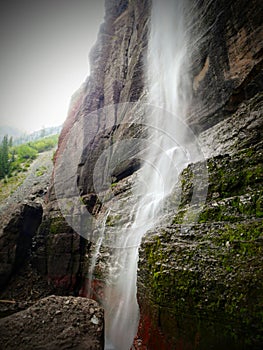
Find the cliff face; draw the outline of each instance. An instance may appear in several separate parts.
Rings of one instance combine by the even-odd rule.
[[[203,152],[208,159],[209,183],[207,202],[197,222],[185,228],[182,221],[183,215],[190,208],[192,166],[186,169],[181,179],[183,192],[179,213],[170,212],[170,224],[144,239],[140,252],[138,279],[138,296],[141,307],[140,341],[150,349],[204,349],[218,343],[218,349],[227,344],[237,349],[243,346],[254,348],[262,343],[262,332],[259,313],[263,288],[260,268],[262,247],[260,235],[262,212],[261,154],[262,126],[262,6],[259,0],[246,1],[193,1],[188,13],[189,19],[191,67],[190,72],[192,99],[188,122],[198,136]],[[78,143],[84,145],[76,172],[77,186],[85,208],[100,222],[105,222],[107,208],[127,198],[132,202],[131,185],[136,179],[136,172],[140,165],[133,156],[112,169],[112,185],[107,189],[109,196],[103,201],[94,187],[94,179],[104,173],[104,163],[95,166],[103,151],[115,145],[113,153],[118,154],[118,141],[143,134],[143,129],[139,127],[143,112],[138,106],[146,102],[147,92],[145,85],[144,63],[147,51],[147,39],[150,5],[150,1],[106,1],[105,23],[101,27],[97,42],[91,53],[91,76],[74,96],[68,117],[60,137],[57,161],[61,155],[71,159],[78,153]],[[56,285],[68,290],[73,289],[76,294],[83,292],[83,285],[94,249],[92,242],[75,232],[67,223],[60,211],[54,185],[49,193],[49,202],[38,238],[41,246],[36,259],[37,267]],[[113,216],[107,218],[106,224],[111,232],[116,231],[123,218]],[[103,257],[95,269],[98,285],[103,282],[105,271]],[[127,109],[125,102],[133,102]],[[115,107],[100,109],[110,104]]]
[[[232,349],[260,349],[263,337],[261,317],[262,288],[262,231],[262,143],[244,149],[230,156],[226,155],[210,158],[207,163],[209,171],[209,184],[206,202],[196,222],[184,222],[184,214],[194,212],[194,207],[190,202],[193,186],[193,176],[200,166],[199,162],[189,167],[182,173],[181,182],[183,193],[178,211],[172,215],[169,224],[146,234],[140,249],[138,285],[140,303],[143,317],[141,321],[140,336],[151,349],[185,348],[196,349],[221,349],[225,347]],[[160,344],[155,344],[156,334],[162,334]],[[149,334],[149,329],[154,329],[154,332]]]
[[[243,101],[249,99],[262,89],[262,30],[261,21],[262,12],[259,0],[248,1],[242,0],[232,3],[222,1],[206,2],[196,1],[192,4],[187,15],[192,26],[190,39],[191,53],[191,76],[193,100],[188,123],[199,131],[210,127],[233,113]],[[108,105],[124,102],[135,102],[141,99],[144,94],[145,77],[143,66],[146,57],[147,35],[147,26],[149,21],[150,1],[134,2],[120,1],[113,5],[106,1],[105,20],[101,27],[96,44],[93,48],[90,56],[91,74],[87,81],[74,96],[67,119],[60,137],[60,146],[73,124],[82,116],[88,116],[91,112]],[[102,125],[91,125],[95,129],[103,129]]]
[[[68,117],[64,125],[59,142],[60,146],[58,152],[63,148],[63,142],[74,123],[83,116],[87,119],[90,113],[108,105],[124,102],[133,102],[138,101],[143,93],[144,79],[143,62],[147,40],[147,27],[149,7],[148,1],[134,2],[129,3],[127,0],[120,0],[113,3],[106,1],[105,7],[105,21],[101,26],[98,36],[97,42],[90,53],[90,63],[91,71],[90,76],[72,99]],[[90,129],[100,132],[104,130],[105,122],[98,113],[95,125],[90,125]]]
[[[180,182],[182,193],[179,211],[170,214],[170,223],[146,235],[141,246],[138,275],[138,296],[141,307],[141,322],[138,335],[149,349],[220,349],[224,347],[234,349],[259,349],[263,342],[263,332],[260,312],[262,300],[262,273],[260,267],[262,260],[262,116],[262,44],[260,40],[262,29],[259,18],[262,14],[259,3],[242,1],[233,2],[208,2],[196,2],[193,32],[193,38],[197,38],[192,59],[192,82],[193,91],[192,110],[188,122],[199,135],[199,142],[206,157],[209,175],[207,199],[197,221],[185,222],[185,214],[194,216],[195,208],[190,202],[194,187],[193,179],[200,166],[198,163],[189,167],[183,172]]]
[[[224,1],[204,2],[196,1],[189,16],[193,16],[192,40],[195,40],[192,60],[193,86],[193,112],[189,122],[199,130],[207,129],[234,112],[243,101],[249,99],[262,89],[262,29],[260,17],[262,16],[262,7],[258,1],[250,1],[243,0],[232,2]]]
[[[116,141],[121,140],[124,134],[126,138],[140,132],[137,128],[127,128],[127,124],[140,119],[140,115],[133,115],[131,107],[128,114],[121,102],[136,102],[143,100],[144,72],[143,68],[144,58],[147,42],[147,27],[149,8],[148,1],[133,2],[119,1],[113,3],[109,1],[106,5],[105,12],[105,21],[101,26],[97,42],[90,55],[91,74],[85,84],[74,94],[68,116],[60,136],[58,149],[55,159],[64,156],[68,159],[76,159],[76,154],[80,155],[79,165],[76,170],[79,192],[90,213],[98,212],[101,205],[95,192],[93,183],[94,167],[103,150],[108,148]],[[38,240],[41,247],[38,252],[37,267],[57,285],[67,289],[80,290],[86,264],[83,260],[87,250],[90,246],[87,241],[78,235],[71,229],[61,213],[53,184],[50,189],[48,206],[45,215],[45,219],[40,229]],[[132,172],[138,168],[138,163],[129,161],[118,171],[119,175],[125,172],[127,167]],[[66,178],[56,179],[67,188]],[[103,106],[113,105],[115,106],[102,112]],[[77,150],[80,142],[84,150],[79,154]],[[102,165],[98,172],[103,175],[104,170]],[[116,120],[116,115],[120,115],[120,121]],[[115,127],[121,122],[121,127]]]

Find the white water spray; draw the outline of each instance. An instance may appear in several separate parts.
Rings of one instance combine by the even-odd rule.
[[[129,220],[124,229],[119,229],[117,247],[112,249],[109,277],[105,289],[105,299],[104,306],[106,315],[106,349],[129,350],[132,346],[137,331],[139,319],[139,309],[136,296],[137,290],[136,284],[137,274],[138,251],[142,238],[148,230],[152,229],[158,222],[161,216],[164,201],[171,193],[181,171],[189,161],[184,145],[184,133],[180,119],[184,119],[189,98],[187,94],[188,79],[185,70],[187,62],[187,40],[184,19],[184,12],[185,0],[152,0],[151,23],[148,50],[147,70],[149,94],[149,104],[159,108],[149,108],[149,112],[146,118],[146,123],[151,126],[148,132],[150,146],[147,152],[145,163],[140,171],[140,184],[137,195],[140,199],[133,208],[127,208]]]

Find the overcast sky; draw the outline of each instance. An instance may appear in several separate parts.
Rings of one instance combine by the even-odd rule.
[[[88,54],[96,40],[100,25],[103,21],[104,13],[104,0],[3,0],[0,5],[0,125],[11,125],[27,131],[39,130],[44,126],[61,125],[66,118],[70,97],[86,78],[89,74]]]

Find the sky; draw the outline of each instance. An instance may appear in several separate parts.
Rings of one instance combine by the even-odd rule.
[[[44,127],[61,125],[66,117],[71,96],[80,86],[89,74],[89,52],[96,40],[99,29],[104,17],[104,0],[2,0],[0,6],[0,125],[6,125],[13,126],[27,132],[38,130]]]

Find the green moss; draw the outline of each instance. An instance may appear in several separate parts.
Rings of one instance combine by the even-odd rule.
[[[111,227],[117,225],[120,219],[121,219],[121,215],[117,214],[118,215],[108,215],[106,221],[106,226],[110,226]]]
[[[252,147],[248,149],[240,151],[232,157],[228,155],[215,157],[207,161],[209,176],[209,183],[207,197],[207,202],[218,202],[217,206],[206,205],[199,218],[199,222],[216,221],[228,221],[233,222],[238,221],[243,217],[253,216],[258,218],[263,216],[262,209],[262,180],[263,168],[261,154],[256,148]],[[196,217],[195,213],[188,207],[191,202],[193,193],[193,184],[194,174],[197,174],[200,167],[199,163],[188,166],[183,172],[181,176],[181,185],[182,191],[181,196],[181,200],[179,204],[179,210],[174,218],[174,223],[179,224],[187,222],[195,221]],[[237,198],[245,195],[248,193],[253,194],[252,202],[244,203]],[[231,199],[232,203],[222,203],[227,199]]]
[[[234,195],[241,195],[247,192],[248,188],[252,189],[254,188],[256,189],[259,183],[262,182],[263,167],[261,163],[257,164],[246,164],[244,165],[242,161],[238,162],[233,162],[229,161],[224,164],[222,164],[222,168],[210,173],[209,182],[208,197],[215,193],[215,192],[219,193],[219,198],[225,198],[230,197]]]
[[[241,342],[240,348],[263,340],[263,322],[262,318],[263,292],[263,275],[262,266],[263,262],[262,187],[262,174],[261,153],[255,148],[251,147],[232,156],[221,156],[211,159],[207,162],[209,171],[209,186],[206,204],[199,216],[198,222],[195,221],[194,208],[190,206],[193,190],[193,168],[197,165],[190,165],[183,173],[181,178],[182,194],[179,209],[173,219],[173,225],[166,230],[160,230],[142,245],[139,266],[142,282],[145,287],[145,299],[149,300],[163,310],[162,317],[158,319],[165,332],[169,329],[173,338],[172,330],[181,322],[182,328],[186,329],[189,325],[190,319],[194,320],[192,324],[193,334],[197,332],[206,332],[205,339],[208,339],[207,330],[211,333],[211,342],[224,337],[226,348],[230,339],[235,344]],[[186,227],[185,231],[181,230],[182,226],[186,221],[186,215],[193,224]]]
[[[182,209],[178,211],[173,220],[173,223],[176,224],[182,224],[184,222],[184,218],[187,211],[186,209]]]
[[[64,218],[65,217],[58,216],[60,217],[57,217],[50,219],[49,224],[49,231],[51,234],[55,234],[66,233],[72,232],[72,228],[68,225]]]
[[[226,339],[246,336],[244,341],[249,344],[255,333],[263,335],[262,313],[260,307],[263,300],[262,294],[263,290],[262,258],[263,246],[261,238],[263,225],[261,220],[237,223],[226,223],[214,232],[212,226],[203,239],[199,243],[195,240],[193,244],[170,239],[170,233],[165,231],[154,237],[147,243],[142,245],[146,266],[138,266],[148,272],[143,278],[149,298],[155,304],[166,309],[163,322],[168,322],[175,315],[175,320],[182,316],[200,319],[200,327],[205,329],[214,322],[218,324],[212,327],[223,327],[220,331]],[[202,226],[196,225],[192,230],[201,230]]]
[[[43,175],[47,170],[48,169],[44,166],[39,167],[36,171],[36,176],[39,177]]]
[[[262,253],[262,246],[260,243],[260,238],[262,235],[263,230],[263,226],[262,221],[255,221],[253,222],[246,222],[242,223],[232,226],[226,225],[224,230],[215,240],[222,244],[227,244],[229,248],[227,252],[224,253],[223,266],[235,266],[238,262],[244,258],[244,256],[249,257],[254,257]],[[243,264],[242,260],[239,262]]]
[[[214,202],[213,205],[206,205],[203,210],[199,215],[198,223],[225,221],[236,222],[252,217],[257,218],[262,218],[262,193],[260,190],[259,192],[251,194],[248,198],[236,197],[231,198],[226,201],[222,201]]]

